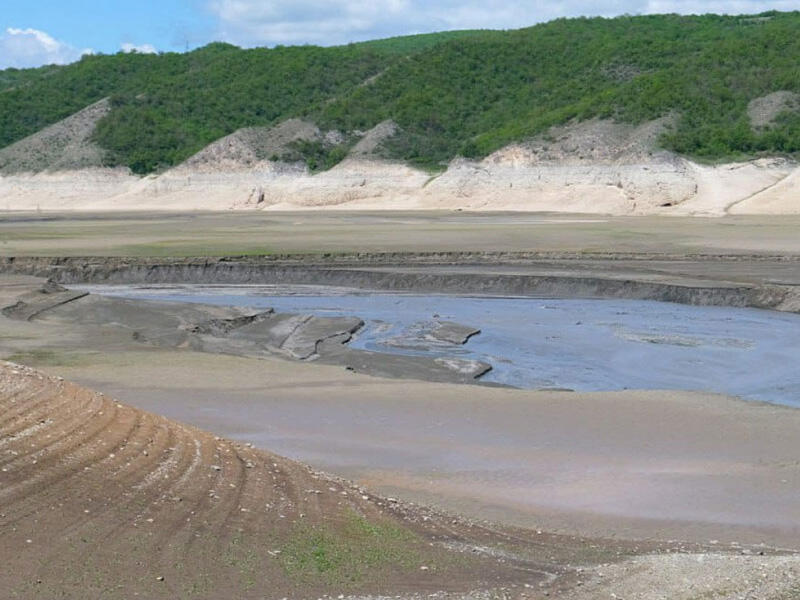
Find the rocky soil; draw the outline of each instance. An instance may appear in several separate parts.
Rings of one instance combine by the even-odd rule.
[[[388,500],[285,459],[125,406],[107,397],[13,363],[0,363],[0,541],[1,570],[0,585],[8,598],[211,598],[316,597],[320,594],[365,591],[385,593],[490,590],[503,585],[547,582],[546,571],[525,560],[492,556],[490,552],[455,553],[446,546],[467,543],[470,524]],[[489,531],[475,528],[475,541],[503,540]]]
[[[0,150],[0,174],[5,176],[10,174],[72,171],[102,166],[103,150],[90,139],[99,120],[103,118],[111,109],[110,101],[105,98],[60,122],[46,128],[42,131]]]

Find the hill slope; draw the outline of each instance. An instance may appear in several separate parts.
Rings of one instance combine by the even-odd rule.
[[[608,118],[635,125],[672,114],[675,125],[660,137],[662,147],[686,155],[711,160],[800,153],[800,110],[788,102],[766,123],[752,123],[747,111],[753,101],[778,92],[800,94],[800,12],[753,16],[660,16],[560,20],[513,32],[460,32],[399,38],[332,48],[302,47],[244,50],[225,44],[212,44],[188,54],[89,56],[67,67],[0,72],[0,148],[16,142],[109,96],[113,109],[100,120],[93,139],[103,149],[106,166],[127,166],[140,175],[176,165],[216,140],[245,127],[273,126],[290,118],[303,118],[334,134],[334,143],[313,142],[297,144],[296,153],[313,167],[327,168],[343,158],[361,133],[389,120],[398,124],[398,134],[382,145],[384,156],[435,169],[457,156],[482,158],[512,142],[523,140],[574,119]]]

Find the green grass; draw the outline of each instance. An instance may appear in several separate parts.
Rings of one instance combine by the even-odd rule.
[[[341,586],[362,583],[367,575],[383,568],[392,567],[409,571],[418,568],[420,557],[415,547],[419,541],[409,531],[393,525],[370,523],[364,518],[353,513],[342,526],[336,528],[317,526],[297,526],[293,531],[289,540],[282,549],[281,560],[286,573],[299,582],[320,581]]]

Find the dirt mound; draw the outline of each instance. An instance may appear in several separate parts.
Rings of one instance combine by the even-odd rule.
[[[729,209],[731,214],[800,214],[800,167],[795,167],[787,176],[773,185],[747,198]]]
[[[356,487],[313,472],[299,464],[115,402],[108,397],[12,363],[0,362],[0,554],[4,567],[0,573],[0,587],[9,597],[122,598],[196,598],[300,597],[335,592],[367,592],[465,591],[502,582],[541,581],[545,575],[511,566],[514,561],[466,556],[446,550],[443,541],[461,541],[457,526],[434,515],[375,497]]]
[[[19,173],[37,173],[43,171],[61,171],[82,169],[102,166],[103,150],[90,140],[98,121],[104,117],[111,109],[109,99],[104,99],[59,122],[48,127],[39,132],[0,150],[0,172],[5,175]]]
[[[209,169],[248,168],[265,161],[277,162],[290,150],[293,143],[304,141],[318,141],[324,139],[321,131],[312,123],[298,119],[289,119],[272,128],[264,127],[253,127],[241,129],[213,143],[183,163],[182,168]]]
[[[350,153],[351,156],[372,156],[378,153],[383,143],[397,133],[398,127],[396,123],[392,120],[387,120],[380,123],[367,132],[353,148]]]
[[[547,133],[519,146],[528,152],[520,156],[530,165],[553,163],[561,165],[604,164],[627,164],[652,161],[656,158],[665,161],[674,162],[674,156],[663,150],[659,150],[657,144],[659,136],[674,122],[674,116],[668,116],[636,126],[598,119],[551,128]],[[490,157],[490,161],[498,162],[504,160],[505,152],[501,150]]]
[[[126,170],[89,169],[0,177],[0,207],[9,210],[224,210],[235,209],[280,210],[317,209],[374,210],[443,210],[557,212],[625,215],[695,215],[720,216],[732,211],[798,213],[800,207],[794,199],[792,179],[786,179],[798,166],[780,158],[710,166],[695,163],[658,147],[658,137],[670,127],[675,116],[668,116],[636,126],[599,119],[552,128],[548,133],[526,142],[512,144],[479,161],[454,159],[443,174],[434,174],[400,163],[381,159],[383,144],[397,132],[397,125],[388,119],[367,132],[323,132],[313,123],[292,118],[273,128],[245,128],[217,141],[182,164],[159,175],[139,179]],[[296,143],[308,142],[341,149],[360,138],[345,159],[328,171],[313,174],[303,161]],[[80,148],[72,154],[77,162],[83,160]],[[49,159],[41,164],[65,165]]]
[[[752,100],[748,105],[747,111],[751,124],[754,128],[767,128],[773,125],[777,116],[783,112],[790,111],[800,111],[800,94],[788,91],[778,91],[768,95]]]

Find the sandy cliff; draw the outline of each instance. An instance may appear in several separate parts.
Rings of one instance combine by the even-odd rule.
[[[302,162],[291,162],[294,144],[301,141],[341,144],[339,132],[323,132],[312,123],[293,119],[272,128],[247,128],[216,141],[184,163],[161,174],[138,178],[125,169],[109,169],[101,167],[101,152],[88,141],[93,126],[108,108],[102,102],[0,152],[0,209],[13,210],[189,210],[408,209],[545,211],[629,215],[661,214],[665,215],[800,214],[799,166],[783,158],[764,158],[747,162],[711,166],[698,164],[657,147],[657,139],[674,119],[667,117],[635,127],[601,119],[554,128],[540,138],[508,146],[479,161],[454,159],[442,173],[433,174],[381,158],[382,143],[398,131],[395,123],[387,121],[366,132],[354,132],[359,139],[346,159],[328,171],[312,174]],[[761,123],[774,111],[777,100],[753,107],[753,123]]]

